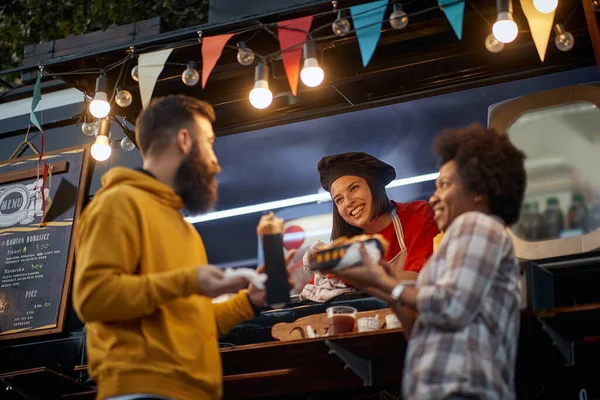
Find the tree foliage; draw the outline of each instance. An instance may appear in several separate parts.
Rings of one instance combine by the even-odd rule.
[[[71,35],[78,35],[160,16],[164,19],[169,30],[173,30],[206,22],[208,10],[208,0],[0,0],[0,70],[4,70],[22,65],[24,46],[62,38]]]

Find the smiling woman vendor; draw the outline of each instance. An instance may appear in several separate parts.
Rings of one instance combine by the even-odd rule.
[[[333,220],[332,241],[343,236],[350,237],[362,234],[382,234],[390,244],[384,257],[391,265],[398,280],[413,280],[432,253],[433,239],[438,233],[437,226],[434,220],[432,207],[425,201],[402,203],[390,201],[384,187],[397,177],[393,167],[368,154],[360,152],[340,154],[323,158],[318,165],[322,187],[331,194],[333,204]],[[319,302],[326,302],[340,295],[355,290],[339,279],[317,273],[301,292],[301,299]],[[317,243],[310,251],[315,251],[322,247],[324,243]],[[309,252],[305,256],[305,268],[307,268]]]

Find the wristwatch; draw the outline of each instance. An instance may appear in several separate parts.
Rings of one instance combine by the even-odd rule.
[[[399,305],[403,304],[402,303],[402,300],[401,302],[400,297],[405,288],[406,287],[402,284],[399,284],[395,286],[392,291],[391,294],[392,299]]]

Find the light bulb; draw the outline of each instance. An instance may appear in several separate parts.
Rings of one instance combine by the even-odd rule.
[[[97,126],[95,122],[84,122],[81,126],[82,133],[87,136],[93,136],[95,135],[97,130]]]
[[[319,67],[317,60],[313,58],[307,59],[304,63],[304,67],[301,71],[301,79],[304,84],[309,87],[315,87],[319,85],[323,82],[324,78],[324,73],[323,69]]]
[[[137,82],[139,81],[139,70],[137,65],[132,68],[131,75],[132,79]]]
[[[246,47],[245,43],[242,41],[238,43],[238,45],[239,49],[237,55],[237,61],[243,66],[248,66],[252,65],[255,59],[255,55],[253,51],[250,49]]]
[[[592,8],[594,12],[600,12],[600,0],[591,0]]]
[[[306,86],[311,87],[315,87],[319,85],[323,82],[324,76],[324,70],[320,67],[316,57],[316,48],[314,43],[311,39],[305,42],[303,50],[304,63],[303,68],[300,75],[302,81]]]
[[[111,149],[108,137],[102,135],[98,135],[94,144],[91,148],[91,154],[94,159],[98,161],[104,161],[110,157],[111,153]]]
[[[187,68],[183,72],[181,76],[182,82],[188,86],[193,86],[197,84],[200,78],[199,72],[195,69],[195,62],[191,60],[188,64]]]
[[[510,12],[499,12],[498,15],[497,20],[494,24],[492,29],[494,37],[499,41],[503,43],[509,43],[515,40],[518,34],[518,28]]]
[[[90,113],[95,117],[100,119],[106,117],[110,111],[110,105],[108,102],[107,94],[108,88],[108,81],[105,75],[100,75],[96,81],[96,89],[94,99],[90,102],[89,109]]]
[[[496,39],[493,34],[490,34],[486,37],[485,44],[486,49],[492,53],[498,53],[503,50],[505,45],[501,42]]]
[[[408,25],[409,19],[407,14],[403,10],[401,4],[396,3],[394,6],[394,11],[390,14],[389,21],[390,25],[395,29],[404,29]]]
[[[573,35],[569,32],[565,30],[563,24],[556,24],[554,28],[555,32],[555,45],[559,51],[568,52],[574,47],[575,40]]]
[[[117,105],[124,108],[129,106],[132,102],[132,96],[130,92],[126,90],[118,90],[118,91],[115,97],[115,101]]]
[[[268,78],[268,67],[264,64],[257,64],[255,71],[255,84],[249,95],[249,101],[255,108],[259,109],[263,109],[267,107],[271,104],[273,97],[272,93],[269,89]]]
[[[351,27],[350,23],[347,19],[342,17],[342,15],[341,11],[338,11],[338,15],[336,19],[332,24],[332,30],[334,34],[341,37],[347,35],[350,31]]]
[[[108,101],[106,93],[101,92],[97,92],[94,98],[90,103],[89,110],[92,115],[97,118],[103,118],[107,116],[110,111],[110,105]]]
[[[130,138],[126,136],[121,140],[120,145],[123,150],[127,152],[131,151],[135,148],[135,144],[129,139]]]
[[[264,109],[268,107],[271,103],[273,98],[272,92],[269,90],[267,81],[258,81],[252,90],[249,95],[249,101],[255,108],[260,109]]]
[[[551,13],[551,12],[555,11],[558,5],[558,0],[533,0],[533,4],[536,9],[540,12],[546,14]]]

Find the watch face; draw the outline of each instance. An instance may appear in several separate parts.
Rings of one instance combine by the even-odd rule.
[[[394,300],[398,300],[401,294],[404,289],[404,287],[402,284],[398,284],[392,291],[391,296]]]

